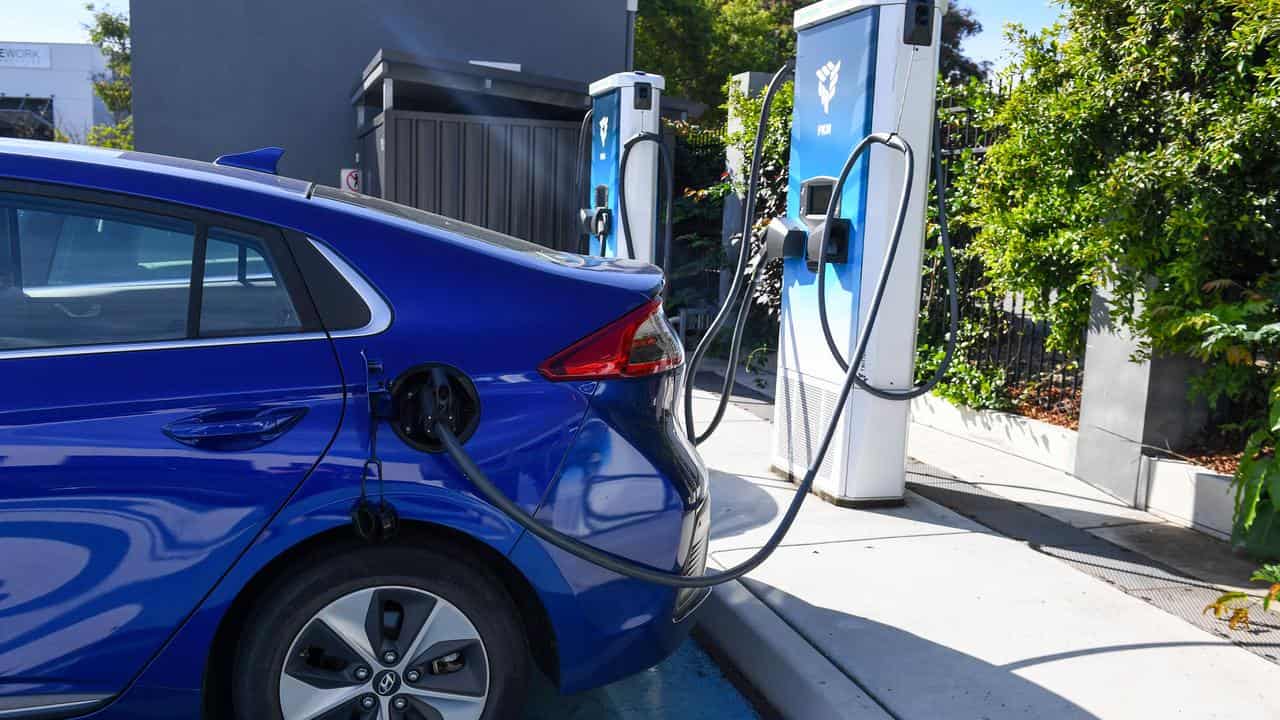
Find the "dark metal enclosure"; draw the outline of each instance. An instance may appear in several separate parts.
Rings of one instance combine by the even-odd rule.
[[[587,156],[577,148],[581,123],[591,104],[587,83],[526,73],[516,68],[419,57],[381,49],[367,65],[351,99],[356,115],[358,159],[362,192],[499,231],[555,249],[581,252],[584,239],[576,215],[587,199],[575,197],[579,170],[587,177]],[[674,98],[663,97],[663,116],[684,121],[702,111],[700,106]]]
[[[578,251],[579,235],[575,220],[579,203],[574,198],[578,122],[503,117],[459,115],[393,109],[381,113],[360,139],[360,170],[365,193],[516,236],[551,248]]]
[[[352,99],[356,111],[359,167],[365,193],[499,231],[555,249],[579,250],[576,216],[580,202],[574,197],[578,163],[586,163],[576,150],[581,119],[590,105],[586,84],[536,75],[513,69],[414,57],[381,50],[366,68]]]

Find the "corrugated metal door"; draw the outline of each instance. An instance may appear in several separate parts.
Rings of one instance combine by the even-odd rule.
[[[382,198],[473,223],[556,249],[577,250],[579,239],[576,222],[578,206],[574,192],[579,124],[572,122],[390,110],[382,115],[385,143],[380,170]]]

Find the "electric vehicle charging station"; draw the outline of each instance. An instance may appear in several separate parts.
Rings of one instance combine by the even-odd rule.
[[[662,76],[639,72],[624,72],[611,75],[590,84],[589,91],[593,101],[590,122],[591,143],[590,204],[585,219],[592,241],[591,253],[613,258],[626,257],[659,265],[658,178],[659,145],[659,137],[661,97],[666,84]],[[625,188],[625,204],[619,193]],[[621,212],[625,209],[629,215],[624,219]]]
[[[774,467],[795,476],[803,475],[815,456],[822,429],[830,422],[845,373],[824,341],[818,303],[818,255],[825,243],[825,287],[828,319],[833,339],[846,357],[852,355],[860,326],[865,323],[880,266],[894,232],[896,197],[906,169],[898,154],[874,145],[858,159],[834,205],[839,219],[827,233],[821,226],[844,161],[859,142],[874,131],[897,134],[914,149],[913,175],[928,178],[941,20],[946,1],[826,0],[796,12],[797,53],[787,213],[810,236],[802,255],[784,258],[773,448]],[[853,506],[893,505],[903,502],[909,403],[881,398],[855,388],[813,485],[820,496],[838,504]],[[862,367],[863,378],[875,387],[900,391],[911,389],[928,184],[918,180],[910,188],[898,251]]]
[[[750,298],[766,259],[784,259],[780,406],[775,419],[775,464],[792,473],[804,462],[805,470],[794,497],[764,545],[750,557],[724,570],[707,573],[699,561],[695,572],[673,572],[634,561],[541,524],[500,490],[465,450],[448,373],[434,373],[417,416],[406,421],[447,454],[480,495],[537,538],[584,561],[626,577],[684,590],[703,589],[742,577],[767,560],[789,532],[810,490],[843,505],[901,504],[904,492],[907,401],[928,391],[939,381],[952,358],[957,325],[954,266],[946,227],[945,198],[938,194],[939,223],[950,292],[950,334],[946,356],[930,382],[912,384],[912,362],[924,225],[925,183],[913,179],[927,176],[941,20],[947,0],[826,0],[796,13],[800,55],[775,72],[764,97],[753,155],[742,227],[752,228],[762,148],[773,99],[781,84],[799,68],[793,129],[788,217],[771,220],[748,285],[743,283],[751,243],[742,243],[732,289],[686,366],[682,383],[686,440],[695,447],[716,431],[728,401]],[[583,134],[591,133],[594,208],[583,211],[584,227],[597,236],[601,255],[651,261],[656,249],[656,158],[652,158],[636,196],[627,181],[630,155],[639,145],[652,144],[668,165],[667,192],[672,195],[671,164],[656,130],[661,77],[624,72],[591,85],[595,106],[583,121]],[[621,318],[626,328],[605,327],[565,351],[575,356],[589,349],[590,365],[611,377],[627,377],[630,366],[679,367],[685,358],[655,299]],[[739,303],[729,368],[714,419],[701,434],[694,428],[692,382],[702,357],[735,303]],[[867,352],[886,297],[894,327]],[[629,223],[633,200],[644,203],[647,247]],[[539,370],[557,380],[575,377],[558,354]],[[838,291],[834,334],[823,291],[829,273]],[[883,259],[879,272],[863,267],[862,258],[879,252]],[[852,69],[842,100],[836,103],[843,68]],[[877,143],[901,155],[863,154]],[[830,391],[834,367],[844,372],[838,391]],[[908,264],[895,263],[904,236]],[[888,189],[896,179],[901,188],[895,203]],[[816,345],[814,329],[820,329],[827,346]],[[798,425],[804,445],[797,448],[794,425]],[[855,165],[859,167],[852,186],[846,184]],[[848,403],[856,386],[865,392]],[[941,173],[940,157],[933,153],[934,167]],[[927,153],[915,155],[912,140]]]

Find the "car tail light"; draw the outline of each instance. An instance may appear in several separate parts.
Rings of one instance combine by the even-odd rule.
[[[632,311],[546,360],[538,369],[541,374],[551,380],[595,380],[638,377],[656,374],[681,365],[683,361],[683,349],[663,313],[661,299],[655,299]]]

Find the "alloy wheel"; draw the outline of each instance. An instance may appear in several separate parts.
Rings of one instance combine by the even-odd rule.
[[[415,587],[383,586],[354,591],[330,603],[312,617],[293,640],[279,674],[279,701],[283,720],[321,720],[357,718],[365,720],[479,720],[486,706],[489,680],[489,662],[481,636],[466,614],[443,598]]]

